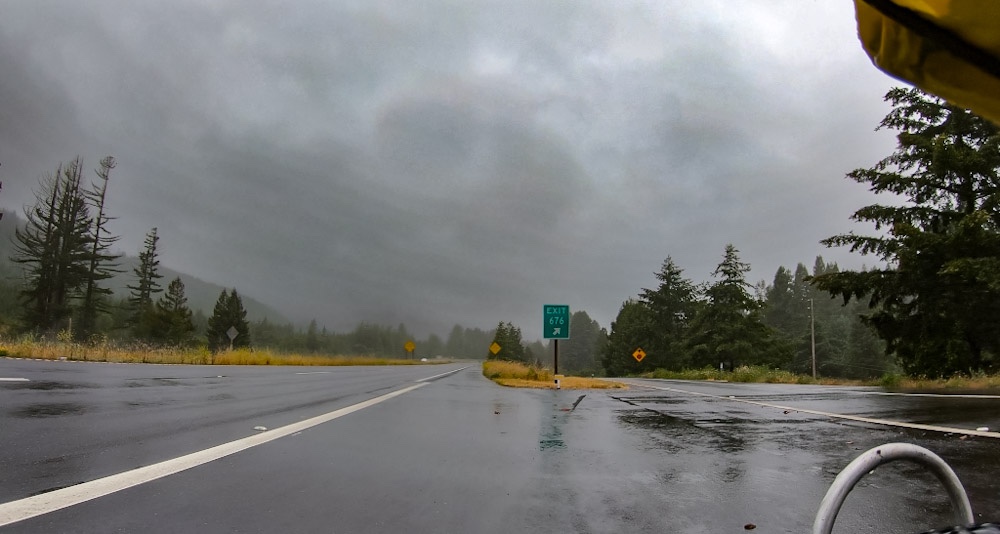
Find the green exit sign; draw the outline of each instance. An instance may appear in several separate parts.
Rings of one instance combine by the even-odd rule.
[[[570,313],[568,305],[555,305],[547,304],[543,306],[543,330],[545,339],[570,339]]]

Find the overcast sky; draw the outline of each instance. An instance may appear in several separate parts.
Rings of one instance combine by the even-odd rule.
[[[845,0],[457,1],[83,1],[9,0],[0,17],[0,204],[13,211],[32,201],[37,179],[79,153],[91,170],[105,154],[120,161],[110,180],[108,203],[123,252],[137,254],[147,229],[159,227],[163,265],[230,287],[270,304],[297,321],[316,321],[340,332],[365,319],[445,336],[453,324],[489,328],[500,320],[517,322],[529,338],[541,337],[542,304],[557,303],[584,310],[607,328],[624,300],[655,284],[654,274],[668,254],[697,282],[708,280],[729,242],[753,268],[751,281],[771,280],[778,265],[812,264],[817,253],[850,268],[864,259],[820,246],[819,240],[850,228],[849,214],[874,199],[865,187],[843,178],[847,171],[874,163],[894,148],[893,133],[873,131],[889,108],[881,98],[896,82],[873,68],[857,40],[852,2]]]

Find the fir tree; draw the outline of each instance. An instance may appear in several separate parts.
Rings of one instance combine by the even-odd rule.
[[[866,297],[869,310],[865,318],[908,372],[936,376],[965,372],[990,371],[998,367],[1000,344],[1000,276],[1000,131],[994,123],[915,89],[894,88],[885,97],[894,107],[878,127],[898,130],[896,151],[870,168],[853,170],[847,177],[868,185],[874,193],[887,193],[904,202],[870,205],[856,211],[851,219],[874,224],[878,235],[840,234],[823,241],[827,246],[847,246],[850,250],[877,257],[883,265],[879,268],[822,274],[816,277],[816,285],[847,300]]]
[[[655,275],[660,284],[656,289],[643,289],[639,296],[650,312],[652,321],[649,345],[643,349],[648,355],[649,361],[647,365],[675,370],[681,369],[688,364],[684,349],[688,328],[696,313],[699,293],[698,288],[689,280],[682,276],[683,270],[676,265],[669,255]]]
[[[237,348],[247,348],[251,346],[250,329],[246,317],[247,313],[235,288],[229,293],[222,291],[214,307],[213,314],[209,319],[206,334],[209,348],[213,353],[230,347]],[[229,333],[230,327],[235,329],[236,337],[230,340]]]
[[[172,345],[184,345],[190,342],[195,329],[192,319],[192,311],[188,308],[185,293],[185,287],[181,279],[177,277],[169,283],[164,296],[159,299],[155,305],[156,309],[157,325],[153,337],[156,339]]]
[[[81,186],[82,160],[78,157],[65,167],[59,165],[55,175],[44,178],[35,194],[36,202],[34,206],[25,209],[26,225],[15,230],[14,262],[23,265],[25,286],[20,295],[25,307],[24,323],[26,327],[35,331],[48,332],[67,326],[63,321],[69,318],[72,310],[71,299],[87,284],[89,261],[91,257],[91,221],[87,201]]]
[[[738,251],[732,244],[725,247],[724,258],[712,274],[718,279],[705,291],[708,301],[692,325],[688,345],[694,366],[725,366],[730,370],[739,365],[759,364],[772,365],[785,359],[787,355],[779,351],[772,337],[773,331],[761,322],[760,308],[762,303],[750,293],[750,285],[744,277],[751,267],[739,260]]]
[[[144,243],[144,248],[139,254],[139,265],[133,269],[136,279],[135,285],[126,285],[130,291],[129,304],[131,312],[131,322],[134,336],[140,339],[152,340],[154,336],[156,317],[153,297],[162,291],[158,281],[163,276],[158,273],[159,259],[157,228],[153,227],[147,234]]]
[[[90,249],[88,269],[79,316],[79,325],[76,334],[79,339],[87,339],[93,332],[98,314],[110,310],[107,299],[112,293],[111,289],[100,285],[101,282],[114,276],[117,271],[115,261],[122,255],[110,253],[110,248],[120,237],[111,235],[107,225],[112,219],[107,213],[105,206],[106,202],[107,185],[111,171],[116,165],[115,159],[109,156],[101,160],[99,169],[95,171],[98,178],[84,194],[91,208],[96,211],[90,229]]]

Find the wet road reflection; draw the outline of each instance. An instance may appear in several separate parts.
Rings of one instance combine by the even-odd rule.
[[[786,388],[778,394],[775,386],[720,384],[713,386],[697,385],[699,391],[723,397],[714,398],[637,388],[612,398],[621,401],[615,417],[623,430],[641,439],[647,449],[663,451],[675,459],[676,470],[661,474],[664,481],[676,489],[674,502],[682,506],[710,500],[733,503],[745,502],[747,493],[765,494],[771,513],[790,508],[814,513],[820,498],[839,471],[864,450],[884,443],[900,441],[919,444],[941,455],[955,470],[967,488],[975,512],[983,519],[997,519],[1000,512],[1000,494],[996,480],[1000,470],[1000,440],[841,421],[820,416],[739,403],[738,398],[824,411],[974,429],[982,425],[997,426],[1000,404],[996,399],[963,399],[877,396],[855,389]],[[881,467],[864,479],[850,496],[838,520],[836,531],[916,532],[950,523],[952,513],[946,495],[937,480],[915,464],[897,463]],[[671,388],[689,388],[691,384],[671,384]]]

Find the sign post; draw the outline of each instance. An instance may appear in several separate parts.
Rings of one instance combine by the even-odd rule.
[[[560,384],[558,370],[558,339],[570,339],[570,313],[568,305],[559,305],[547,304],[543,306],[543,327],[544,339],[553,339],[554,355],[554,367],[555,383],[556,389],[560,389]]]
[[[404,348],[406,352],[407,352],[409,357],[412,358],[413,354],[414,351],[416,347],[415,343],[411,340],[409,340],[405,343]]]
[[[235,326],[231,326],[226,332],[226,333],[230,340],[230,351],[234,350],[234,341],[236,337],[237,337],[239,333]]]

